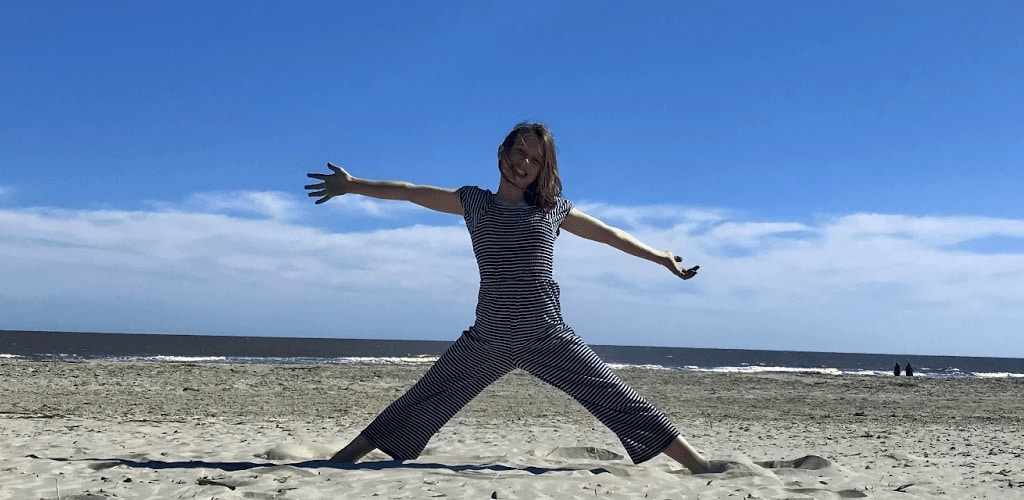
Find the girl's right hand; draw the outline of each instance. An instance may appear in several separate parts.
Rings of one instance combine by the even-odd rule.
[[[343,169],[328,162],[327,166],[334,173],[330,174],[308,173],[307,177],[324,181],[320,183],[305,185],[304,188],[311,191],[308,194],[309,197],[320,197],[314,204],[320,204],[325,202],[336,196],[340,196],[350,192],[353,177]]]

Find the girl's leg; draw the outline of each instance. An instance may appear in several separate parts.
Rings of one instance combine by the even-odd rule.
[[[416,384],[384,410],[358,437],[335,456],[337,461],[355,461],[376,447],[397,460],[410,460],[418,457],[431,437],[463,407],[489,385],[512,369],[505,346],[494,342],[472,328],[465,332],[434,364]]]
[[[703,465],[707,461],[681,438],[677,430],[663,414],[622,381],[582,340],[566,327],[566,329],[540,338],[517,355],[521,368],[570,395],[617,435],[634,463],[641,463],[663,452],[695,472],[705,472]]]

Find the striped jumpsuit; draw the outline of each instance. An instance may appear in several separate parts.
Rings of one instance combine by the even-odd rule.
[[[573,206],[560,196],[555,207],[547,212],[535,207],[511,207],[498,204],[492,191],[469,186],[457,190],[481,275],[476,320],[411,389],[385,409],[362,433],[374,446],[399,461],[417,458],[433,435],[465,405],[489,385],[517,367],[569,394],[616,434],[634,463],[641,463],[659,454],[679,433],[667,418],[615,375],[562,319],[559,302],[559,289],[552,276],[553,250],[560,225]]]

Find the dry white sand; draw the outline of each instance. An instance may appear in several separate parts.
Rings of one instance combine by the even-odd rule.
[[[0,359],[0,498],[77,500],[193,498],[218,499],[438,498],[521,499],[548,498],[749,498],[1024,498],[1024,380],[942,380],[814,375],[755,375],[688,373],[638,369],[620,370],[620,375],[674,420],[688,440],[710,457],[730,462],[724,473],[694,476],[665,456],[633,466],[614,436],[569,398],[524,374],[512,374],[485,391],[434,438],[420,460],[396,463],[377,451],[356,465],[340,466],[324,460],[356,434],[374,415],[415,381],[427,366],[307,366],[33,362]]]

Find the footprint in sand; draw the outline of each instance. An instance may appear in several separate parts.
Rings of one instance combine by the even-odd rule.
[[[745,459],[727,460],[711,460],[709,474],[722,474],[726,476],[736,478],[741,477],[774,475],[778,469],[821,470],[826,469],[832,466],[831,462],[824,458],[814,455],[810,455],[796,459],[754,462]]]
[[[310,445],[295,443],[285,443],[274,447],[261,453],[254,455],[256,457],[271,460],[299,460],[326,459],[333,455],[337,448],[320,445]]]
[[[624,456],[614,452],[605,449],[593,447],[560,447],[554,449],[547,453],[539,454],[546,458],[574,459],[608,460],[607,461],[623,460]]]
[[[706,474],[712,474],[727,478],[738,478],[756,476],[766,476],[770,473],[752,462],[745,460],[710,460],[709,470]],[[677,472],[680,473],[690,473],[684,469]]]
[[[823,471],[827,469],[831,469],[833,465],[830,461],[822,457],[814,455],[809,455],[793,460],[784,460],[755,462],[759,466],[769,470],[788,469],[794,469],[806,471]],[[841,498],[864,498],[869,495],[861,491],[853,489],[848,489],[835,491],[821,488],[787,488],[785,490],[793,493],[808,494],[812,496],[818,493],[825,492],[837,495]]]
[[[792,469],[819,470],[826,469],[832,466],[830,461],[822,457],[814,455],[808,455],[797,459],[791,460],[765,461],[755,463],[759,466],[769,469]]]
[[[834,493],[830,490],[815,488],[786,488],[784,489],[789,492],[813,496],[824,493]],[[869,496],[865,493],[858,490],[849,489],[847,490],[842,490],[833,492],[841,498],[865,498]]]

